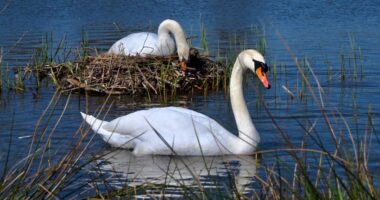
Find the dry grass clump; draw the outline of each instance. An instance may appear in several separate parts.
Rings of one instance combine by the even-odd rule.
[[[178,57],[171,56],[165,57],[134,57],[118,55],[107,55],[89,56],[79,61],[56,64],[44,65],[40,71],[40,76],[50,76],[57,87],[63,91],[70,91],[74,90],[83,91],[89,91],[97,93],[110,94],[166,94],[187,93],[196,91],[215,90],[219,88],[224,77],[225,67],[220,63],[215,62],[206,57],[202,57],[198,55],[191,55],[186,72],[182,71]]]

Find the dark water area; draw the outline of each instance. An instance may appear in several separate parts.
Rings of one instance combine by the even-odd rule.
[[[255,48],[257,37],[252,30],[257,27],[263,28],[267,45],[266,52],[266,60],[273,67],[269,77],[272,81],[272,90],[260,89],[256,81],[246,81],[246,100],[255,124],[261,135],[262,140],[259,149],[263,151],[288,147],[278,130],[260,102],[258,96],[262,96],[273,118],[296,145],[300,145],[305,137],[305,132],[297,121],[309,127],[314,124],[314,130],[318,132],[327,148],[333,151],[335,146],[318,107],[310,95],[300,100],[297,93],[305,88],[291,55],[284,44],[284,40],[296,57],[303,63],[303,58],[307,58],[323,89],[323,100],[326,111],[332,116],[331,124],[342,124],[339,116],[330,114],[338,110],[343,115],[356,138],[364,137],[368,121],[368,109],[371,108],[373,124],[376,130],[379,124],[380,104],[380,69],[377,65],[380,61],[380,3],[376,1],[290,1],[183,1],[185,2],[160,0],[152,1],[66,1],[62,0],[54,1],[40,0],[36,1],[18,0],[4,1],[0,2],[0,47],[3,55],[2,68],[22,67],[30,63],[35,49],[40,46],[46,35],[52,35],[55,46],[60,39],[65,38],[67,48],[78,49],[84,33],[88,39],[90,48],[102,52],[106,51],[115,41],[130,33],[140,31],[156,31],[160,22],[167,18],[175,19],[181,24],[187,35],[192,37],[193,46],[200,48],[201,25],[204,25],[211,55],[228,55],[232,49]],[[35,82],[31,82],[23,92],[7,91],[4,84],[0,96],[0,159],[2,164],[8,151],[9,140],[12,136],[11,157],[16,160],[22,158],[27,152],[30,138],[41,115],[55,93],[52,84],[45,84],[36,92]],[[105,103],[106,96],[94,96],[88,97],[78,94],[60,96],[52,116],[52,121],[57,120],[64,109],[65,111],[60,123],[55,129],[53,143],[59,146],[64,146],[70,142],[82,121],[79,111],[93,112]],[[206,97],[198,95],[170,100],[165,105],[184,106],[207,115],[215,119],[232,132],[236,130],[229,99],[223,91],[212,92]],[[119,96],[111,98],[112,105],[106,119],[111,119],[145,107],[163,106],[157,101],[148,101],[146,97]],[[379,169],[378,142],[369,147],[371,155],[369,165],[374,169]],[[92,147],[95,152],[108,147],[99,137],[95,137]],[[346,79],[341,81],[341,59],[342,51],[345,59]],[[354,51],[352,45],[357,51],[357,63],[359,74],[354,80]],[[317,92],[317,83],[309,71],[307,75],[313,87]],[[295,94],[295,99],[291,100],[283,85]],[[263,154],[262,163],[270,163],[271,158],[267,158]],[[309,140],[305,144],[316,148],[315,143]],[[273,65],[277,66],[275,75]],[[317,101],[321,97],[316,93]]]

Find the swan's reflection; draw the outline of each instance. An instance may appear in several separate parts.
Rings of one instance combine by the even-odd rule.
[[[154,156],[150,155],[144,156],[135,156],[130,151],[124,150],[114,150],[111,152],[106,152],[106,155],[102,157],[102,161],[99,164],[101,171],[109,175],[108,182],[115,186],[120,186],[159,185],[165,185],[172,188],[184,188],[182,186],[207,189],[216,189],[226,192],[237,189],[240,193],[248,193],[252,189],[250,186],[256,171],[256,166],[257,160],[251,156],[229,156],[207,157],[187,157],[165,156]]]

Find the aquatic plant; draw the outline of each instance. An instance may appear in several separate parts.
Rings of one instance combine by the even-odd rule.
[[[202,22],[201,27],[201,44],[203,51],[204,55],[207,55],[205,56],[209,55],[209,51],[208,44],[206,36],[206,30],[204,25]]]
[[[57,62],[65,62],[69,57],[71,53],[71,50],[68,50],[66,46],[66,35],[55,44],[53,37],[53,33],[48,34],[47,32],[45,36],[41,41],[40,47],[39,47],[35,50],[33,55],[32,58],[32,62],[33,68],[35,72],[37,84],[38,88],[40,86],[40,82],[42,77],[39,77],[42,75],[38,72],[41,71],[47,65],[53,65]],[[64,56],[62,60],[60,60],[60,56]],[[54,74],[51,76],[54,77]]]
[[[8,65],[5,70],[5,83],[7,91],[10,91],[11,87],[12,89],[12,84],[10,78],[10,74],[9,76],[10,70]]]
[[[22,69],[14,69],[16,70],[15,73],[15,83],[14,85],[16,90],[19,91],[23,91],[25,86],[24,81],[24,74]]]
[[[371,106],[369,106],[368,113],[368,125],[364,132],[359,131],[355,133],[352,131],[360,129],[350,127],[345,116],[337,109],[331,110],[327,110],[326,104],[323,99],[323,95],[321,87],[310,65],[306,65],[309,69],[312,75],[313,79],[307,78],[301,65],[296,58],[291,50],[283,39],[284,45],[288,50],[294,60],[302,78],[305,82],[306,86],[314,104],[319,109],[323,123],[321,124],[318,119],[303,123],[295,118],[296,121],[304,132],[304,138],[301,143],[296,144],[290,140],[290,138],[272,115],[267,107],[263,104],[272,121],[283,139],[287,145],[287,149],[270,150],[261,152],[263,156],[269,152],[279,153],[287,155],[285,159],[275,155],[275,162],[268,164],[265,168],[267,172],[267,177],[260,177],[263,181],[259,184],[266,191],[265,198],[272,199],[288,198],[297,199],[303,198],[312,199],[336,198],[341,199],[377,199],[380,193],[378,185],[375,180],[377,176],[369,167],[369,146],[374,145],[375,140],[368,139],[375,137],[375,130],[372,123]],[[325,142],[328,138],[335,146],[335,150],[330,151]],[[329,135],[321,135],[322,125]],[[318,148],[311,149],[305,146],[311,143]],[[312,88],[311,81],[315,82],[316,86]],[[360,122],[356,121],[354,127]],[[278,35],[282,40],[282,35]]]
[[[90,46],[89,48],[88,34],[83,30],[81,32],[81,36],[80,47],[77,52],[77,59],[79,60],[83,60],[90,56],[89,50]]]
[[[358,77],[358,65],[357,61],[358,57],[357,48],[354,36],[351,34],[349,34],[349,39],[352,52],[353,66],[354,67],[353,72],[354,79],[357,79]]]
[[[52,136],[64,113],[67,107],[68,100],[59,119],[55,122],[50,121],[56,105],[60,95],[53,97],[48,107],[46,108],[38,122],[34,133],[26,138],[30,139],[30,146],[25,158],[18,160],[11,159],[10,154],[13,143],[13,127],[17,125],[12,121],[9,138],[9,144],[5,160],[2,160],[5,164],[2,169],[0,185],[0,197],[3,199],[12,199],[27,198],[31,199],[44,198],[53,198],[57,193],[62,191],[63,186],[67,187],[67,180],[77,173],[81,166],[78,159],[84,150],[81,145],[84,141],[78,140],[77,146],[73,145],[73,149],[66,148],[67,152],[61,155],[54,150],[53,152],[51,144]],[[54,128],[47,128],[51,122]],[[12,119],[15,118],[13,114]],[[55,157],[58,159],[53,159]]]
[[[340,54],[341,69],[340,67],[341,74],[341,78],[339,79],[344,80],[346,79],[346,73],[345,58],[344,51],[345,50],[341,49]]]

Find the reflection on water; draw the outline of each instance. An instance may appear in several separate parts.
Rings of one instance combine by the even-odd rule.
[[[205,192],[219,191],[232,193],[235,188],[242,194],[246,194],[252,192],[252,184],[256,170],[257,160],[251,156],[235,156],[213,157],[183,157],[161,156],[134,156],[130,151],[122,150],[117,150],[112,152],[105,152],[106,155],[98,162],[101,173],[105,174],[107,182],[114,187],[121,188],[127,185],[130,187],[137,186],[142,186],[151,188],[151,192],[160,194],[160,185],[166,185],[165,190],[167,195],[173,197],[172,195],[179,195],[183,192],[184,188],[195,190],[202,188]],[[154,192],[155,189],[159,190]]]

